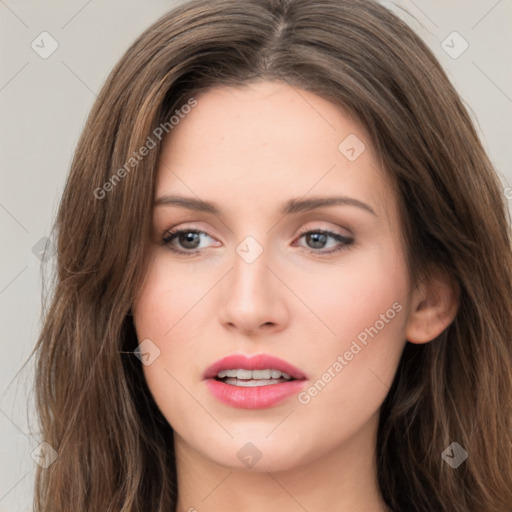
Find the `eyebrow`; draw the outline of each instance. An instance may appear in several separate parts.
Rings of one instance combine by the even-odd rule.
[[[342,205],[354,206],[362,209],[370,213],[375,216],[378,216],[373,209],[367,204],[357,199],[344,196],[332,196],[330,197],[321,197],[306,199],[302,199],[298,198],[289,200],[282,208],[281,214],[286,215],[307,211],[327,206]],[[220,209],[213,203],[196,198],[173,195],[164,195],[155,200],[154,207],[167,206],[177,206],[192,210],[205,212],[217,215],[220,215]]]

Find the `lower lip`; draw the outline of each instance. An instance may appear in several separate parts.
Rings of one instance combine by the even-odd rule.
[[[262,386],[250,387],[243,387],[224,383],[213,378],[207,379],[207,386],[212,395],[222,402],[233,407],[248,409],[260,409],[273,406],[296,394],[304,387],[306,380],[295,380],[281,383]]]

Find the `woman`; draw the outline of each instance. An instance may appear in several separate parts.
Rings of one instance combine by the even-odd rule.
[[[512,511],[512,276],[510,228],[500,184],[463,105],[434,56],[410,28],[382,6],[371,1],[258,0],[254,1],[193,0],[169,12],[141,35],[115,67],[97,99],[76,151],[56,222],[59,254],[55,288],[38,343],[37,396],[43,438],[59,455],[37,474],[35,510],[198,511],[220,510],[481,511]]]

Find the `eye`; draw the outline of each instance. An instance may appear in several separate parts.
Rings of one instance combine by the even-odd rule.
[[[304,238],[309,247],[306,247],[309,251],[316,254],[328,254],[338,252],[347,248],[354,243],[354,239],[351,237],[343,235],[342,234],[326,230],[322,230],[311,230],[301,233],[299,240]],[[329,238],[331,239],[330,250],[319,251],[316,249],[323,249],[327,247]]]
[[[191,229],[184,228],[180,229],[176,229],[168,231],[163,238],[160,245],[166,245],[171,251],[185,255],[193,255],[199,252],[200,249],[201,235],[211,238],[208,234],[202,231]],[[178,242],[181,247],[173,246],[173,242]]]

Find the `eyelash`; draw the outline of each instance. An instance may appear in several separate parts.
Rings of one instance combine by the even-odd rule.
[[[312,249],[306,248],[307,251],[316,255],[326,255],[340,252],[346,249],[354,243],[354,239],[328,230],[317,229],[304,231],[299,234],[299,239],[308,234],[322,234],[332,238],[341,243],[337,248],[326,251],[319,251]],[[186,251],[174,248],[169,244],[182,233],[191,233],[204,234],[209,236],[206,232],[194,229],[186,228],[168,230],[159,244],[166,246],[173,252],[187,257],[191,257],[199,253],[201,249],[190,250]]]

